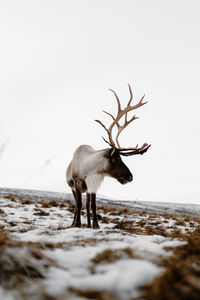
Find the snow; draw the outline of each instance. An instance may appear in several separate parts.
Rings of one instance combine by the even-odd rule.
[[[4,225],[4,228],[10,232],[10,236],[14,239],[27,242],[37,243],[41,246],[43,253],[55,263],[47,269],[45,277],[40,283],[40,287],[50,296],[54,296],[58,299],[62,299],[63,295],[73,290],[80,291],[93,290],[110,292],[115,295],[120,299],[129,299],[140,296],[139,288],[148,283],[163,272],[163,268],[158,265],[160,257],[173,255],[173,251],[166,250],[166,247],[176,247],[186,242],[169,238],[157,234],[153,235],[132,234],[118,229],[114,229],[115,223],[106,224],[100,221],[100,229],[96,230],[85,228],[71,228],[73,214],[67,205],[71,203],[69,198],[65,207],[55,206],[44,208],[41,201],[49,201],[56,198],[58,203],[63,203],[63,199],[67,196],[62,197],[54,194],[46,194],[27,191],[26,198],[22,192],[13,200],[5,195],[0,198],[0,204],[2,215],[0,224]],[[140,226],[141,220],[145,225],[153,224],[158,227],[160,222],[168,231],[175,225],[175,221],[171,217],[167,218],[158,215],[154,219],[150,218],[150,214],[141,215],[136,213],[134,216],[134,227]],[[103,261],[99,263],[95,264],[93,260],[96,256],[106,250],[121,251],[128,248],[134,253],[133,257],[123,255],[118,259],[107,263]],[[12,294],[5,291],[2,287],[0,290],[0,299],[12,300]],[[133,217],[122,215],[117,215],[118,222],[124,219],[128,221],[133,219]],[[114,220],[116,217],[109,212],[105,214],[102,210],[100,213],[102,217],[107,216]],[[85,213],[82,217],[82,225],[87,224]],[[31,203],[22,202],[22,199],[32,199]],[[187,229],[193,230],[189,223],[187,221]],[[52,243],[52,248],[46,247],[46,243]],[[181,229],[185,230],[185,226],[176,226]],[[124,206],[128,207],[127,202]],[[57,246],[58,242],[62,245]],[[75,299],[74,295],[71,299]]]
[[[1,287],[0,288],[0,299],[9,300],[15,300],[15,296],[11,293],[5,290]]]
[[[46,281],[46,287],[50,293],[55,296],[59,297],[60,293],[63,289],[68,287],[73,288],[80,290],[87,290],[93,288],[102,291],[114,292],[119,298],[119,296],[123,299],[130,299],[130,297],[134,297],[140,295],[137,291],[137,287],[141,285],[149,282],[162,271],[162,269],[149,262],[138,260],[130,261],[132,260],[121,260],[113,264],[105,265],[98,268],[96,274],[89,274],[86,269],[85,272],[81,272],[75,273],[68,271],[69,272],[52,268]],[[60,279],[55,282],[55,277]]]

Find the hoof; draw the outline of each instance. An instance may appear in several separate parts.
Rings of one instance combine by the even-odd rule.
[[[93,224],[93,229],[99,229],[100,228],[98,223],[96,222],[94,223]]]
[[[73,227],[81,228],[81,223],[75,223],[75,225]]]

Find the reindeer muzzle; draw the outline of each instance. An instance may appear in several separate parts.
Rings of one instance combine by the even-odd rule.
[[[129,178],[125,179],[124,177],[121,177],[117,180],[122,184],[127,184],[127,183],[132,181],[133,180],[133,176],[131,175],[130,174]]]

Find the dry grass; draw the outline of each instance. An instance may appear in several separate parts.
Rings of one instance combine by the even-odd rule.
[[[116,295],[114,295],[111,293],[104,291],[92,290],[94,289],[88,290],[80,290],[72,288],[70,288],[70,292],[73,294],[75,294],[82,299],[102,300],[118,300],[118,298],[116,298]],[[72,297],[71,299],[73,299]]]
[[[20,288],[20,285],[36,279],[40,279],[45,277],[46,270],[55,262],[46,256],[38,249],[39,245],[35,248],[32,243],[27,243],[11,239],[6,231],[2,230],[1,229],[0,236],[0,283],[3,288],[9,289]]]
[[[34,201],[30,199],[23,198],[21,199],[20,200],[23,205],[27,205],[34,204]]]
[[[150,300],[170,300],[181,299],[200,300],[200,225],[192,232],[181,237],[188,243],[175,248],[173,256],[167,259],[163,259],[163,264],[166,268],[164,272],[161,276],[157,278],[150,284],[142,288],[143,295],[143,299]]]
[[[0,215],[1,215],[5,216],[7,214],[3,211],[5,210],[0,209]]]
[[[8,199],[14,202],[16,202],[17,198],[18,199],[22,200],[21,197],[17,197],[11,194],[7,194],[9,195],[5,195],[4,198]]]
[[[128,248],[116,249],[107,249],[103,251],[102,252],[97,254],[92,260],[92,261],[95,265],[104,263],[102,264],[112,263],[116,261],[117,260],[124,258],[137,258],[137,257],[134,253],[132,249],[127,247]]]
[[[35,210],[36,212],[35,211],[34,215],[41,216],[48,216],[49,214],[49,212],[41,209],[36,208]]]
[[[119,222],[112,228],[121,230],[131,234],[144,235],[160,235],[169,238],[178,238],[182,240],[187,240],[187,234],[188,230],[189,229],[185,228],[187,221],[190,225],[190,227],[194,227],[194,222],[200,224],[200,220],[190,217],[183,217],[172,215],[167,215],[161,214],[158,216],[166,217],[165,222],[161,221],[158,221],[156,216],[152,214],[151,218],[146,219],[142,219],[138,222],[135,225],[134,220],[127,219],[125,218]],[[170,218],[175,220],[175,224],[171,227],[167,227],[167,221]],[[183,233],[181,228],[180,227],[184,228],[185,232]],[[170,228],[170,231],[166,229]],[[151,221],[148,220],[150,219]]]
[[[7,231],[2,228],[1,227],[0,236],[0,249],[3,247],[12,247],[12,248],[16,247],[20,248],[21,247],[26,247],[34,249],[52,249],[61,248],[65,248],[65,245],[68,245],[68,243],[60,243],[42,242],[33,242],[27,241],[29,242],[17,240],[10,238],[8,231]]]

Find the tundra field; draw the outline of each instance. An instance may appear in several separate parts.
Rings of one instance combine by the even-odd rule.
[[[9,300],[16,300],[20,299],[35,300],[96,299],[100,300],[141,299],[171,299],[200,299],[200,207],[196,205],[187,205],[135,202],[125,202],[97,199],[97,207],[100,229],[96,230],[86,228],[86,213],[84,205],[82,211],[82,228],[72,228],[74,205],[71,195],[63,194],[32,191],[0,189],[0,299]]]

